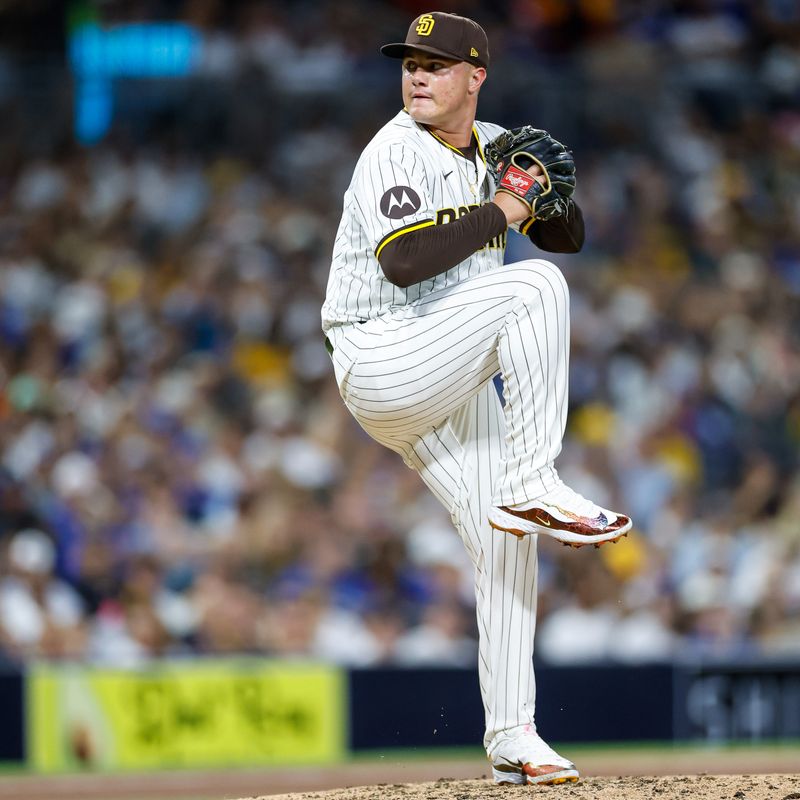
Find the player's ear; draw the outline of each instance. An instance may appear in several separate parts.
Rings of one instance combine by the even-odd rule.
[[[480,88],[487,76],[487,72],[485,68],[481,67],[474,67],[470,76],[468,88],[469,93],[473,94],[479,91]]]

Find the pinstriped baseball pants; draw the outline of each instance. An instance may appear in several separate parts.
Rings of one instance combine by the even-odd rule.
[[[330,331],[337,382],[345,403],[362,427],[377,441],[399,453],[449,511],[475,567],[480,683],[486,714],[486,746],[498,731],[534,722],[535,686],[532,662],[536,610],[537,542],[534,535],[521,539],[491,530],[487,520],[489,506],[520,503],[538,497],[561,483],[552,463],[560,451],[567,413],[569,338],[569,303],[567,287],[560,270],[550,262],[536,259],[502,267],[431,293],[410,304],[364,324],[338,327]],[[504,404],[500,400],[491,379],[499,372],[504,380]]]

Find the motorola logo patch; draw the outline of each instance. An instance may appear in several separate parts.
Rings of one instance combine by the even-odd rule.
[[[393,219],[400,219],[419,210],[421,206],[421,201],[418,194],[411,188],[407,186],[396,186],[387,190],[382,197],[380,201],[380,209],[382,214],[387,217]]]

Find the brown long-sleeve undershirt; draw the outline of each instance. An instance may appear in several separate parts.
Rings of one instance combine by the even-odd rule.
[[[505,230],[507,225],[504,213],[495,203],[489,202],[450,223],[430,226],[404,234],[386,244],[380,253],[379,261],[387,279],[399,287],[404,288],[431,278],[455,266]],[[570,200],[567,216],[544,221],[536,219],[526,233],[536,246],[547,252],[573,253],[580,250],[584,241],[584,221],[579,207]]]
[[[567,215],[546,221],[538,220],[533,223],[527,232],[529,238],[538,248],[546,252],[563,253],[570,253],[579,252],[583,245],[585,237],[585,228],[583,216],[579,206],[569,199]]]

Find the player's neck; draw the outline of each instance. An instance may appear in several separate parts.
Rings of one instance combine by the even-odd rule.
[[[461,108],[456,118],[442,120],[437,124],[431,124],[427,127],[438,137],[451,146],[457,148],[465,148],[471,144],[475,114],[473,109]]]
[[[472,141],[472,126],[471,122],[467,128],[460,127],[456,128],[441,128],[431,125],[427,126],[436,136],[444,141],[448,144],[459,149],[468,147]]]

